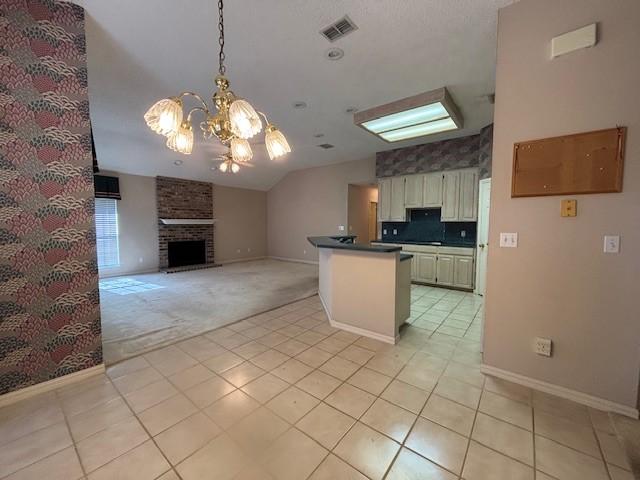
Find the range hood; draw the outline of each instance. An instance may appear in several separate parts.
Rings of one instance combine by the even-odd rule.
[[[195,219],[173,218],[160,218],[161,222],[166,225],[211,225],[215,223],[217,219],[210,218],[212,219]]]

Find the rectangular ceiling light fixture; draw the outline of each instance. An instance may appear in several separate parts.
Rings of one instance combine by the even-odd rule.
[[[462,128],[463,120],[457,107],[453,102],[445,87],[424,93],[354,113],[354,123],[387,142],[395,142],[434,134]]]

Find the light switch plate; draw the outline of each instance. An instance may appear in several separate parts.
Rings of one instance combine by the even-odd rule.
[[[516,248],[518,244],[518,233],[500,233],[500,247],[505,248]]]
[[[619,253],[620,249],[620,236],[616,235],[604,235],[604,253]]]
[[[561,217],[577,217],[577,200],[561,200]]]
[[[339,231],[343,231],[345,230],[345,226],[343,225],[339,225],[338,228]]]

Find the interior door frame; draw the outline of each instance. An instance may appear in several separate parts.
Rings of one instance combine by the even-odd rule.
[[[487,236],[488,238],[489,218],[484,219],[482,213],[484,204],[482,201],[483,198],[481,194],[484,187],[488,185],[489,193],[489,202],[490,204],[491,186],[491,178],[487,178],[479,180],[478,201],[478,217],[477,232],[481,233],[481,223],[486,222]],[[476,247],[476,265],[475,280],[474,293],[480,295],[485,295],[479,293],[478,289],[480,274],[479,249],[479,243]],[[486,264],[484,274],[485,278],[484,285],[485,293],[486,291]],[[488,251],[484,252],[488,259]],[[488,240],[485,246],[488,249]]]

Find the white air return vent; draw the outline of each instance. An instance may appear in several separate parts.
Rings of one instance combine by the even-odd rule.
[[[321,30],[320,33],[327,39],[331,42],[333,42],[342,37],[354,31],[358,28],[351,20],[348,16],[344,16],[343,18],[335,22],[331,25]]]

